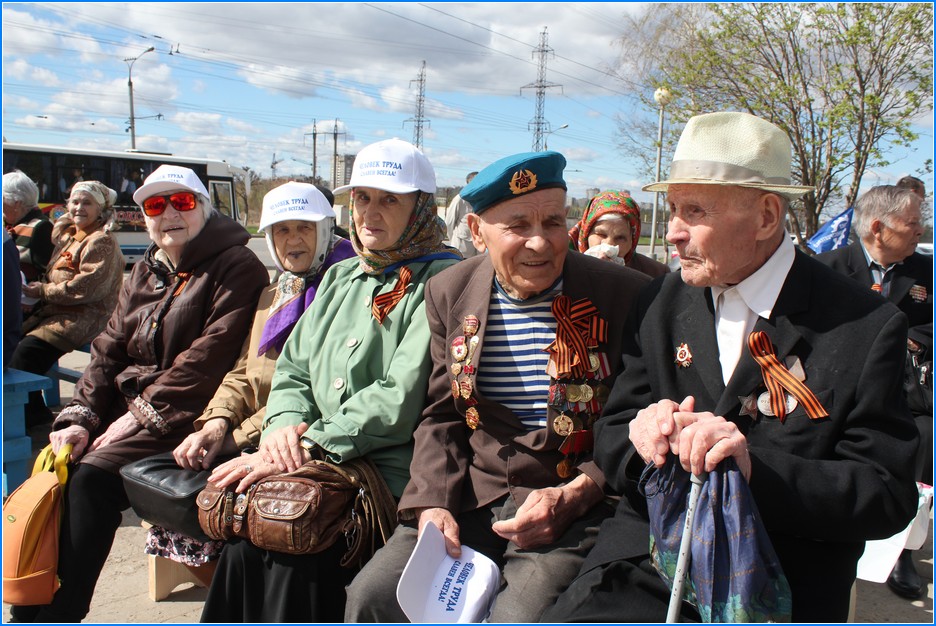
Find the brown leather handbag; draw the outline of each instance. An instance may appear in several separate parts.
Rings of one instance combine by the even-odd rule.
[[[210,483],[197,497],[199,524],[211,539],[226,540],[234,536],[244,537],[259,548],[290,554],[313,554],[331,547],[340,536],[344,536],[349,547],[340,564],[347,567],[363,565],[378,547],[377,536],[381,538],[381,545],[388,539],[396,523],[396,503],[383,478],[368,459],[354,459],[340,465],[320,460],[312,460],[294,472],[267,477],[258,481],[243,494],[235,494],[232,488],[219,489]]]

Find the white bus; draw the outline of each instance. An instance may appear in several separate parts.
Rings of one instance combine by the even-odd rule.
[[[16,169],[21,170],[38,184],[40,192],[40,208],[54,220],[63,214],[71,185],[80,180],[97,180],[119,192],[116,208],[118,225],[114,231],[128,265],[140,260],[150,241],[145,229],[142,212],[132,201],[132,193],[152,171],[162,164],[173,164],[187,167],[194,170],[209,191],[213,206],[220,212],[242,223],[245,216],[239,211],[234,186],[234,173],[241,173],[240,168],[230,166],[224,161],[175,156],[167,154],[137,151],[124,152],[70,148],[2,142],[3,173]]]

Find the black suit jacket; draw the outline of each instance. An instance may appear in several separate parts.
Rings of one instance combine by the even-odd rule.
[[[457,263],[429,280],[425,295],[427,316],[432,335],[430,344],[433,366],[429,384],[427,407],[414,434],[415,445],[411,467],[411,479],[400,502],[401,511],[425,507],[443,507],[455,514],[476,509],[509,494],[521,505],[531,490],[555,486],[567,482],[558,476],[556,466],[563,458],[558,449],[564,438],[553,432],[552,423],[558,414],[551,408],[547,410],[549,426],[528,432],[513,411],[502,404],[474,391],[481,425],[474,431],[466,425],[465,415],[469,405],[461,398],[453,398],[451,388],[452,340],[464,334],[463,326],[466,315],[475,315],[479,320],[477,361],[479,370],[484,368],[488,312],[495,271],[487,254]],[[623,334],[628,311],[650,279],[637,271],[570,251],[563,267],[563,293],[575,301],[588,297],[608,324],[608,342],[598,348],[607,354],[614,376],[619,372]],[[604,488],[605,478],[588,453],[577,461],[575,469],[589,476]]]
[[[925,348],[924,358],[932,359],[933,313],[933,258],[915,252],[892,270],[894,274],[887,299],[898,307],[907,316],[909,325],[909,338]],[[819,255],[816,259],[842,274],[850,277],[869,289],[873,282],[871,271],[860,243],[856,241],[851,245]],[[925,288],[925,295],[919,294],[919,287]],[[920,286],[911,294],[911,287]]]
[[[913,459],[919,438],[900,391],[905,349],[906,317],[892,305],[798,251],[769,320],[759,319],[754,329],[767,332],[780,360],[795,354],[804,366],[807,384],[828,412],[830,417],[811,421],[800,405],[781,423],[777,418],[740,416],[740,397],[765,390],[759,366],[745,349],[727,388],[722,381],[710,290],[686,286],[678,272],[654,281],[642,294],[625,338],[624,365],[604,414],[597,424],[595,458],[610,484],[625,494],[614,517],[605,522],[586,568],[616,560],[647,556],[649,531],[646,521],[646,501],[634,487],[644,463],[629,444],[629,423],[639,410],[663,398],[679,402],[689,395],[695,396],[695,411],[710,411],[738,424],[748,441],[752,462],[750,488],[793,591],[794,621],[845,621],[850,589],[865,540],[887,537],[904,528],[916,509],[917,494],[913,476]],[[693,355],[690,367],[681,367],[674,362],[676,348],[685,342]]]

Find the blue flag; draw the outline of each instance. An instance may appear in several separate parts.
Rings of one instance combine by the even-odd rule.
[[[807,242],[808,247],[818,254],[846,246],[848,243],[848,236],[851,226],[853,214],[853,208],[849,208],[824,224]]]

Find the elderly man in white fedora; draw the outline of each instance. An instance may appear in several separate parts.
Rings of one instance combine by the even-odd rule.
[[[650,284],[633,310],[623,352],[624,369],[595,428],[595,460],[622,497],[614,516],[601,525],[598,541],[574,582],[544,616],[544,621],[625,622],[663,621],[670,592],[650,564],[646,498],[637,492],[637,482],[646,466],[662,467],[670,457],[694,475],[711,470],[731,456],[743,473],[792,591],[792,621],[839,622],[846,621],[857,564],[866,540],[887,537],[905,527],[915,512],[917,497],[912,464],[919,437],[900,390],[908,320],[896,307],[795,249],[783,227],[790,201],[812,190],[791,182],[791,143],[783,129],[746,113],[722,112],[691,117],[678,142],[668,180],[645,186],[644,191],[666,191],[671,213],[667,237],[680,254],[681,272],[662,276]],[[694,612],[684,603],[683,615]]]

